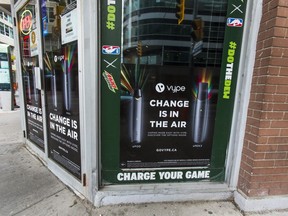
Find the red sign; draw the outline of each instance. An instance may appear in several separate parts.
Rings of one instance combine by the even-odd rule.
[[[31,32],[32,22],[32,15],[31,11],[27,10],[26,10],[22,13],[20,23],[20,29],[22,33],[22,34],[27,35]]]

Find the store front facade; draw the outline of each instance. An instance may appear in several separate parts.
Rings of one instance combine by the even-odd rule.
[[[23,127],[27,145],[47,166],[56,175],[66,184],[98,206],[118,203],[226,199],[232,198],[237,187],[240,167],[244,133],[237,131],[246,126],[246,121],[238,121],[246,118],[254,62],[256,46],[252,44],[257,38],[262,11],[255,12],[261,3],[237,0],[210,1],[206,0],[152,1],[109,0],[97,2],[87,1],[18,0],[13,3],[17,34],[18,56],[17,68],[21,73]],[[141,200],[134,200],[137,195],[141,196]],[[252,48],[252,52],[246,52]]]

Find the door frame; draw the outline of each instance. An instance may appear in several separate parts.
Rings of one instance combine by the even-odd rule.
[[[76,193],[80,196],[85,196],[91,200],[88,195],[91,194],[92,185],[90,183],[88,188],[87,186],[87,182],[92,182],[90,179],[91,175],[87,175],[86,173],[90,173],[87,168],[87,160],[85,156],[87,152],[87,145],[85,145],[86,138],[84,113],[86,106],[82,106],[85,102],[84,96],[83,85],[84,87],[83,78],[84,73],[82,73],[83,69],[83,51],[82,34],[79,33],[82,32],[82,7],[83,3],[81,1],[77,0],[77,12],[79,17],[78,22],[78,28],[79,32],[78,37],[78,73],[79,77],[78,81],[79,85],[79,109],[80,127],[81,165],[81,181],[77,179],[58,164],[48,157],[48,140],[47,115],[45,93],[43,67],[44,69],[43,58],[43,45],[41,27],[40,0],[35,0],[35,6],[37,33],[37,39],[38,41],[37,48],[39,52],[38,57],[41,74],[42,83],[41,90],[41,96],[43,115],[44,150],[43,151],[25,137],[25,141],[29,150],[41,160],[50,170]],[[30,0],[20,0],[15,4],[11,3],[12,12],[15,22],[15,46],[17,49],[17,70],[19,71],[20,81],[19,86],[22,90],[24,85],[22,78],[23,74],[20,62],[21,55],[20,48],[20,37],[17,23],[19,23],[17,12],[23,8]],[[27,128],[26,124],[27,120],[24,107],[25,103],[24,97],[24,93],[20,94],[21,108],[23,133],[27,134]]]

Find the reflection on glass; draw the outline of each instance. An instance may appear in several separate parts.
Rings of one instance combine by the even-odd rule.
[[[77,65],[77,43],[68,40],[69,37],[67,35],[71,32],[66,32],[67,34],[63,36],[61,25],[64,23],[71,25],[70,18],[66,18],[68,14],[72,15],[72,11],[76,8],[76,1],[51,1],[41,0],[42,31],[44,46],[44,61],[46,94],[48,103],[52,105],[55,111],[65,112],[65,114],[71,114],[74,110],[77,114],[78,101],[72,98],[77,98],[78,92],[78,83],[75,78],[78,70]]]
[[[27,135],[28,139],[36,144],[42,149],[44,149],[44,140],[43,131],[42,112],[41,97],[40,90],[36,88],[36,73],[35,69],[39,67],[38,52],[36,36],[37,28],[36,22],[35,7],[35,1],[28,1],[26,5],[17,12],[19,35],[20,50],[21,62],[22,75],[23,83],[23,90],[25,102],[26,115],[27,119]]]
[[[226,23],[227,0],[150,0],[144,1],[136,0],[122,0],[122,32],[121,108],[121,135],[122,161],[133,167],[168,166],[191,166],[201,165],[206,166],[210,162],[213,138],[217,101],[222,53]],[[173,101],[178,102],[187,102],[186,107],[170,107],[166,105]],[[155,106],[150,104],[151,100],[160,102]],[[153,165],[149,162],[161,162]],[[130,161],[136,161],[137,166]],[[176,149],[175,153],[171,152]]]
[[[135,50],[140,39],[144,45],[142,60],[152,55],[158,57],[156,64],[163,65],[170,64],[189,65],[189,61],[193,61],[194,65],[215,67],[220,65],[221,61],[221,53],[225,27],[225,20],[227,5],[227,0],[185,0],[185,7],[184,21],[179,25],[177,24],[176,7],[177,1],[166,0],[152,1],[139,1],[123,0],[124,13],[123,36],[124,62],[131,62],[135,57]],[[196,53],[194,46],[202,52]],[[198,45],[201,40],[202,47]]]
[[[71,173],[73,175],[79,179],[81,179],[80,135],[79,106],[78,71],[77,29],[76,27],[77,21],[77,7],[76,0],[70,1],[65,0],[53,1],[41,0],[41,6],[42,38],[44,46],[43,56],[44,70],[45,92],[47,108],[48,147],[48,156]]]

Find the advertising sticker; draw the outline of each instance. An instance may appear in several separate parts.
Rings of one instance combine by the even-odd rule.
[[[62,44],[66,44],[73,41],[77,40],[78,35],[77,30],[78,32],[77,23],[78,22],[77,15],[77,10],[76,8],[61,16],[61,36]]]

